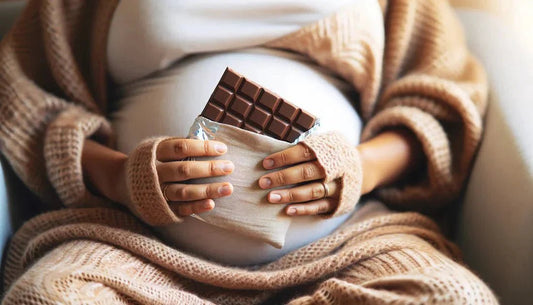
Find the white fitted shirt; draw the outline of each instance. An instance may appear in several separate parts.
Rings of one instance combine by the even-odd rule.
[[[314,22],[334,13],[353,2],[354,0],[181,0],[124,0],[119,2],[111,22],[107,53],[110,74],[115,82],[122,84],[135,80],[167,67],[172,63],[187,55],[245,48],[256,46],[297,30],[303,26]]]

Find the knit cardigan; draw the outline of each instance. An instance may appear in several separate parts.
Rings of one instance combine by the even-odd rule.
[[[187,303],[258,304],[286,288],[306,284],[297,292],[310,294],[294,300],[295,304],[342,304],[360,299],[374,303],[435,300],[470,303],[469,294],[482,304],[496,302],[490,290],[463,267],[452,261],[458,257],[431,222],[418,214],[391,214],[346,226],[330,236],[257,270],[228,268],[204,261],[165,246],[134,218],[118,210],[102,208],[110,203],[90,192],[85,185],[81,165],[81,154],[84,140],[89,137],[113,147],[113,132],[107,119],[109,82],[106,72],[106,40],[116,0],[36,0],[31,1],[10,32],[0,44],[0,150],[22,181],[46,203],[87,209],[69,209],[44,215],[27,223],[14,237],[8,254],[5,282],[11,288],[4,302],[26,295],[20,291],[31,291],[32,303],[63,299],[62,292],[107,291],[117,303],[166,303],[174,297]],[[426,158],[426,173],[416,179],[379,189],[376,194],[390,206],[429,212],[455,199],[463,186],[482,135],[482,118],[486,108],[487,86],[483,69],[467,49],[460,25],[446,0],[368,0],[264,45],[304,54],[352,84],[360,94],[358,109],[366,123],[362,136],[363,142],[387,128],[403,127],[413,132],[421,144]],[[50,264],[65,266],[64,273],[49,272]],[[49,279],[61,281],[59,286],[47,287]]]

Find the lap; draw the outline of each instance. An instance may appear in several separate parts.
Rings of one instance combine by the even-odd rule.
[[[190,304],[228,303],[237,304],[259,304],[282,290],[291,296],[293,304],[314,303],[328,295],[333,304],[361,301],[376,303],[401,302],[425,302],[429,300],[445,303],[497,303],[486,285],[454,259],[457,251],[436,230],[436,226],[429,219],[414,213],[392,213],[377,205],[369,204],[367,217],[349,222],[332,235],[289,254],[277,261],[254,270],[229,268],[195,258],[168,247],[146,234],[126,226],[118,221],[107,226],[101,224],[89,230],[82,216],[78,217],[81,221],[63,242],[58,241],[51,251],[43,251],[31,246],[38,244],[46,245],[48,240],[53,240],[49,230],[38,234],[24,245],[26,250],[19,261],[10,254],[8,262],[30,267],[12,284],[4,299],[5,304],[29,303],[42,304],[48,301],[68,303],[76,299],[85,303],[148,303],[174,301]]]

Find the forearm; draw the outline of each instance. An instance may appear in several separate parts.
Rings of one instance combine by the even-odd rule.
[[[96,193],[118,203],[123,203],[127,202],[127,198],[123,198],[127,192],[124,178],[127,155],[102,145],[90,139],[86,139],[84,143],[82,158],[82,167],[85,180],[91,190]]]
[[[365,194],[378,187],[393,183],[405,177],[406,175],[420,167],[423,160],[423,151],[418,141],[413,134],[408,131],[401,129],[386,131],[366,142],[360,144],[357,148],[360,154],[363,174],[362,193]]]

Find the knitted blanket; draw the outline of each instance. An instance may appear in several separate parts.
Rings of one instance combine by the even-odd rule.
[[[215,264],[169,247],[153,236],[148,228],[127,213],[112,209],[68,209],[41,215],[26,223],[14,237],[9,250],[4,278],[6,287],[10,287],[3,304],[211,304],[344,304],[496,304],[497,302],[489,289],[468,270],[455,261],[458,257],[457,249],[440,235],[434,222],[416,213],[392,213],[378,202],[367,202],[357,215],[331,235],[302,248],[270,264],[243,269]]]

